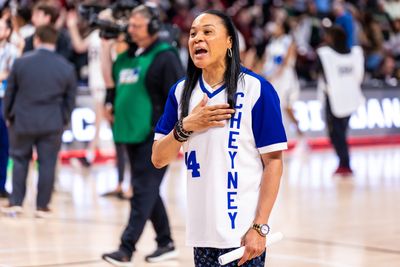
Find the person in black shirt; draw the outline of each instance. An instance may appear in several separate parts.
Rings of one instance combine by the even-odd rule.
[[[107,117],[113,122],[113,133],[115,142],[125,144],[127,150],[131,168],[131,176],[134,194],[131,200],[131,209],[129,221],[121,237],[121,241],[118,250],[110,253],[103,254],[102,258],[109,263],[119,266],[124,266],[129,263],[135,250],[135,246],[141,235],[147,220],[151,221],[156,233],[157,249],[144,259],[148,262],[156,262],[176,257],[177,253],[171,236],[168,217],[159,190],[166,168],[156,169],[151,162],[151,156],[154,133],[153,129],[163,112],[165,103],[171,86],[184,76],[184,72],[176,50],[170,45],[158,39],[158,33],[160,25],[159,17],[153,7],[142,5],[134,9],[129,20],[128,32],[133,42],[137,45],[138,49],[131,49],[119,55],[113,65],[113,76],[115,84],[115,89],[107,88],[106,106],[109,113]],[[111,98],[113,91],[115,95],[115,101]]]
[[[32,17],[31,19],[34,26],[37,27],[47,25],[54,26],[55,23],[58,17],[58,13],[57,9],[53,6],[44,2],[39,2],[33,9]],[[73,54],[73,50],[70,38],[67,31],[62,28],[59,32],[56,44],[56,52],[61,55],[66,59],[70,61]],[[34,49],[33,40],[33,35],[26,38],[25,41],[25,45],[23,51],[25,53]]]

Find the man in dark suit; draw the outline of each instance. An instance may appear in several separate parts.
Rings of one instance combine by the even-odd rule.
[[[50,212],[48,205],[50,201],[54,183],[55,169],[64,126],[69,122],[70,115],[75,103],[76,89],[76,79],[73,67],[61,56],[54,51],[57,38],[57,31],[50,26],[41,26],[36,29],[34,40],[35,50],[26,54],[15,61],[8,80],[3,109],[5,118],[9,127],[10,145],[10,154],[14,162],[13,171],[13,189],[9,201],[9,206],[1,210],[5,212],[21,212],[26,189],[26,180],[33,147],[35,147],[38,155],[39,175],[37,201],[37,216],[46,216]]]

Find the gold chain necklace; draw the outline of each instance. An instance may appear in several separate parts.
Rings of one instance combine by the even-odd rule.
[[[220,84],[225,81],[223,80],[220,81],[212,85],[210,85],[211,88],[215,87],[215,86]]]

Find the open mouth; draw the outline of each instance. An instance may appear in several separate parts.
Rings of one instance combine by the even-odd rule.
[[[196,55],[200,55],[198,56],[206,54],[209,52],[205,49],[203,48],[196,48],[195,51],[194,55],[195,54]]]

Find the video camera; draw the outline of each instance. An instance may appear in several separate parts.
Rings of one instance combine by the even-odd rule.
[[[132,10],[141,4],[139,1],[131,0],[119,0],[107,7],[96,5],[87,5],[83,4],[79,5],[78,10],[80,16],[89,22],[89,26],[100,29],[100,37],[106,39],[116,39],[121,33],[125,33],[125,39],[128,44],[134,46],[127,32],[129,18]],[[174,25],[161,23],[162,24],[158,32],[160,40],[167,42],[176,48],[179,43],[180,29]],[[107,8],[111,10],[113,20],[100,19],[98,14]]]
[[[118,37],[121,33],[126,33],[127,29],[128,22],[131,11],[140,4],[138,1],[132,0],[119,0],[107,7],[102,6],[98,5],[88,5],[82,4],[78,6],[78,11],[82,18],[86,19],[91,27],[94,27],[100,29],[100,37],[106,39],[114,39]],[[99,13],[107,8],[110,9],[113,17],[113,21],[99,18]]]

